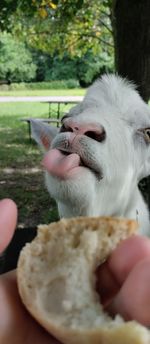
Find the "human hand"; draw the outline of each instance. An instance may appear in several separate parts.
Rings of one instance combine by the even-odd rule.
[[[3,252],[9,243],[13,236],[17,221],[17,209],[16,205],[12,200],[8,199],[3,199],[5,200],[0,201],[0,254]]]
[[[10,272],[0,276],[0,339],[0,343],[7,344],[9,343],[14,344],[28,344],[32,343],[39,344],[60,344],[57,340],[51,337],[29,314],[23,306],[20,300],[18,293],[16,281],[16,277],[15,272]],[[15,228],[17,220],[17,208],[14,202],[7,199],[0,202],[0,252],[1,254],[10,241],[13,235]]]
[[[134,319],[138,321],[143,325],[150,326],[150,238],[135,235],[120,243],[116,249],[105,263],[98,268],[97,273],[97,289],[101,297],[101,301],[103,304],[105,309],[113,316],[116,314],[121,314],[125,320],[132,320]]]
[[[101,296],[102,301],[106,310],[113,314],[120,313],[126,320],[135,319],[146,325],[150,325],[150,240],[144,237],[134,236],[120,244],[110,257],[107,262],[100,266],[97,272],[97,289]],[[12,344],[29,343],[35,342],[35,344],[60,344],[57,340],[50,336],[29,314],[25,309],[22,304],[19,297],[17,288],[15,272],[11,272],[0,277],[0,313],[2,315],[0,322],[0,342],[4,344],[11,342]],[[17,211],[15,204],[9,200],[0,201],[0,231],[1,235],[0,252],[4,250],[12,237],[16,225]]]

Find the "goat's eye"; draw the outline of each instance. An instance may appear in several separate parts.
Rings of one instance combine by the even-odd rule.
[[[143,130],[144,136],[147,143],[150,143],[150,128],[147,128]]]

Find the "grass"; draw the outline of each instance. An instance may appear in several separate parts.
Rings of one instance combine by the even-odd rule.
[[[0,106],[0,198],[10,197],[17,203],[19,210],[18,227],[35,227],[40,223],[47,223],[58,219],[58,214],[56,205],[54,201],[48,193],[44,185],[43,171],[41,165],[41,154],[37,146],[34,142],[30,143],[27,127],[26,123],[20,121],[21,118],[26,117],[41,117],[48,118],[49,108],[48,104],[38,103],[1,103]],[[50,90],[48,94],[51,95],[58,95],[62,94],[72,95],[74,90],[57,90],[59,91]],[[43,91],[32,91],[27,93],[30,95],[43,95]],[[56,106],[52,107],[53,116],[55,116]],[[85,93],[80,89],[81,93],[73,93],[76,95]],[[67,111],[68,107],[64,106],[62,110]],[[15,92],[15,96],[20,95],[20,92]],[[21,90],[22,95],[26,95]]]
[[[0,96],[54,96],[59,95],[61,96],[66,95],[74,96],[72,95],[77,95],[79,96],[84,94],[85,92],[85,90],[78,88],[76,89],[68,89],[62,90],[64,89],[56,90],[51,89],[49,90],[26,90],[4,91],[0,91]]]

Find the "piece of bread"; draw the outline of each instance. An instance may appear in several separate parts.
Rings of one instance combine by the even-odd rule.
[[[22,251],[18,262],[17,275],[19,293],[24,304],[33,317],[50,333],[63,343],[68,344],[146,344],[150,343],[150,338],[149,331],[143,326],[134,321],[125,322],[118,314],[114,319],[104,312],[95,289],[95,271],[97,266],[105,260],[120,241],[135,233],[137,226],[136,221],[106,217],[96,218],[91,218],[79,217],[81,218],[63,219],[58,222],[39,226],[37,237],[30,244],[26,244]]]

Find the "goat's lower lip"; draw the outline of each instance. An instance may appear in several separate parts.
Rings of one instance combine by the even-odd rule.
[[[54,148],[49,151],[45,156],[42,162],[43,165],[46,170],[51,174],[61,179],[66,179],[69,177],[73,176],[75,172],[77,173],[79,172],[79,168],[87,168],[93,172],[98,180],[102,178],[101,174],[93,169],[85,163],[84,162],[77,153],[72,153],[57,149]]]
[[[78,154],[74,153],[72,153],[68,155],[64,154],[60,150],[56,149],[51,149],[45,156],[42,162],[43,165],[48,172],[53,175],[62,179],[66,179],[67,178],[69,173],[75,168],[80,166],[80,157]]]

